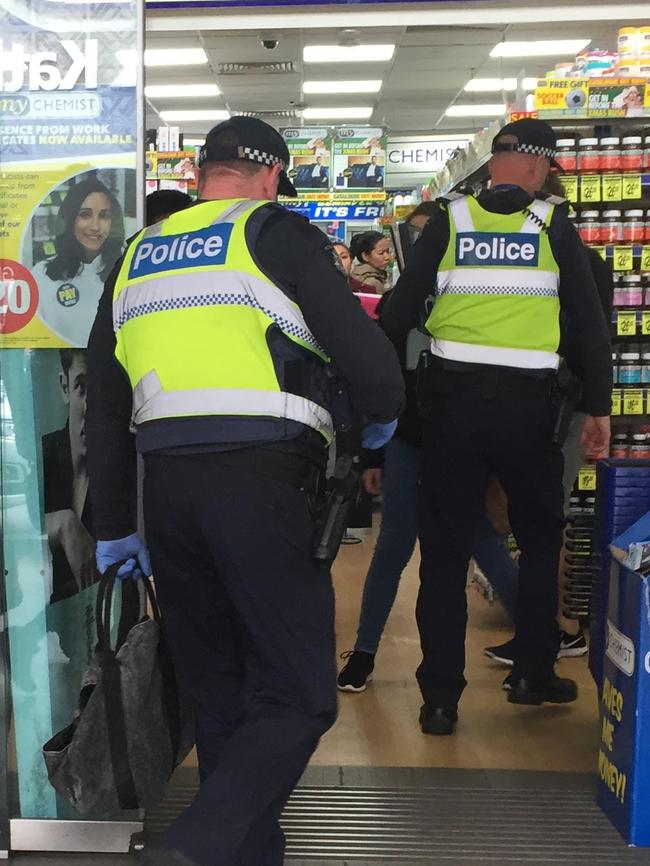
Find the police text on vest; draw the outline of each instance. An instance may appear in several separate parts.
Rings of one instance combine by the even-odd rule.
[[[532,268],[537,267],[539,258],[539,235],[528,233],[510,233],[506,234],[483,232],[458,233],[456,241],[456,266],[483,266],[527,267]]]
[[[129,278],[140,277],[183,268],[192,268],[220,265],[225,263],[232,228],[232,224],[221,224],[182,234],[151,238],[143,237],[136,247],[129,270]]]

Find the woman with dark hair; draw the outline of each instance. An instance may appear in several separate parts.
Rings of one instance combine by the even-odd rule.
[[[121,207],[112,192],[98,178],[92,177],[71,186],[60,208],[57,218],[57,234],[54,242],[56,253],[54,257],[36,264],[32,269],[39,291],[39,316],[45,325],[58,336],[74,347],[85,347],[103,288],[104,281],[121,252],[124,241],[124,227]]]
[[[352,276],[361,282],[371,287],[376,292],[381,294],[390,287],[390,278],[387,270],[392,256],[390,241],[379,231],[367,231],[353,236],[350,245],[350,250],[352,257],[357,259],[357,263],[352,267]]]

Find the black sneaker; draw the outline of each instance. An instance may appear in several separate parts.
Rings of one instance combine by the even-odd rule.
[[[514,640],[511,640],[501,645],[485,648],[484,653],[486,656],[502,665],[509,667],[512,667],[514,663]]]
[[[367,685],[372,679],[372,674],[374,667],[374,654],[354,650],[342,653],[341,658],[348,661],[339,674],[337,681],[338,689],[342,691],[356,693],[362,692],[366,689]]]
[[[558,658],[575,657],[581,657],[588,653],[588,647],[583,630],[581,627],[576,635],[572,635],[566,632],[562,631],[561,636],[560,648],[558,654]]]
[[[426,734],[438,736],[445,736],[453,734],[458,720],[457,708],[446,708],[442,707],[434,708],[430,708],[426,705],[422,705],[419,720],[422,732]]]
[[[508,693],[508,701],[515,704],[537,706],[545,703],[562,704],[574,702],[578,696],[577,684],[571,679],[558,677],[554,675],[544,685],[533,685],[528,679],[510,680],[511,687]]]

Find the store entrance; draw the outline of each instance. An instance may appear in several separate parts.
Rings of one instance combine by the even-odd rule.
[[[379,281],[383,289],[396,284],[417,234],[399,231],[416,205],[484,188],[492,137],[509,118],[546,117],[557,133],[564,188],[579,235],[613,271],[613,457],[628,460],[650,456],[650,80],[647,11],[641,2],[627,3],[630,20],[613,20],[612,5],[593,0],[588,21],[571,7],[481,4],[326,2],[253,2],[256,16],[216,0],[203,8],[153,2],[147,6],[146,85],[135,78],[140,6],[126,3],[97,23],[99,75],[70,83],[75,112],[94,111],[94,117],[40,116],[25,76],[31,114],[18,123],[1,107],[2,158],[0,230],[0,277],[9,294],[0,321],[0,457],[4,576],[0,600],[0,696],[6,674],[6,719],[0,715],[0,742],[7,742],[8,806],[0,793],[0,850],[65,852],[113,852],[120,864],[145,815],[126,813],[107,821],[83,821],[51,788],[42,758],[42,745],[73,718],[82,674],[94,650],[93,525],[83,502],[85,397],[73,394],[75,376],[85,377],[85,348],[97,299],[83,311],[89,287],[98,292],[124,241],[143,224],[145,192],[173,188],[197,197],[196,155],[214,123],[236,113],[262,118],[282,131],[292,159],[288,170],[300,197],[280,202],[309,220],[333,241],[351,242],[353,235],[379,231],[395,245],[395,258]],[[341,693],[339,722],[323,739],[285,815],[289,863],[530,862],[640,863],[594,803],[603,732],[599,698],[601,650],[591,671],[583,649],[559,661],[559,672],[578,682],[579,700],[569,706],[513,707],[502,686],[509,670],[484,652],[509,640],[513,626],[489,577],[473,565],[468,576],[467,681],[457,732],[451,737],[425,737],[417,724],[422,699],[414,676],[421,655],[415,617],[419,559],[417,547],[405,570],[377,652],[372,682],[360,693]],[[579,471],[571,501],[572,548],[567,551],[562,613],[586,630],[597,612],[592,638],[604,643],[607,595],[595,540],[596,469],[590,464]],[[342,656],[354,648],[364,587],[382,516],[377,497],[371,530],[350,526],[354,543],[344,545],[333,569],[337,600],[337,650]],[[107,255],[78,285],[62,266],[61,235],[75,231],[66,205],[81,189],[109,201],[113,221],[101,244]],[[194,753],[179,770],[163,806],[144,821],[153,838],[191,798],[199,781]],[[62,20],[49,0],[12,4],[31,7],[21,39],[61,52]],[[48,12],[47,35],[34,37],[36,8]]]

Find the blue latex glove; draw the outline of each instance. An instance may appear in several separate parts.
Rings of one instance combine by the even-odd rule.
[[[371,450],[376,450],[388,443],[393,436],[397,428],[397,420],[386,423],[369,422],[364,426],[362,434],[362,444],[364,448]]]
[[[129,578],[138,579],[144,575],[149,577],[152,572],[148,551],[144,541],[136,532],[126,537],[107,541],[98,541],[96,547],[96,560],[99,571],[103,574],[110,566],[119,562],[123,562],[117,573],[118,578],[123,579]]]

